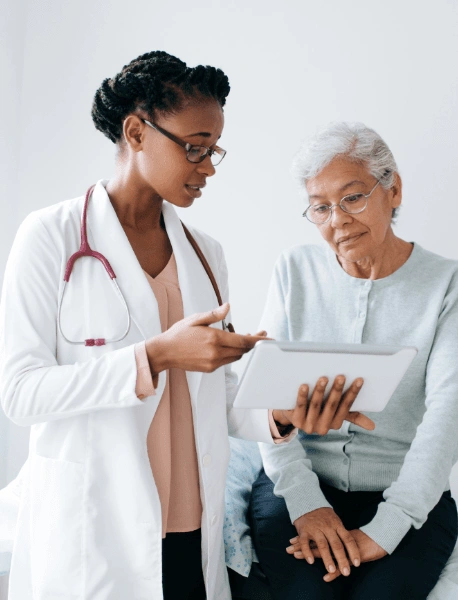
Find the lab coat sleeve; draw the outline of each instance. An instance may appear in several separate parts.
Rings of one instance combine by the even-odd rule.
[[[229,364],[225,366],[226,394],[228,427],[230,436],[247,440],[262,442],[269,444],[276,444],[272,434],[269,421],[269,411],[266,409],[238,409],[233,407],[233,405],[238,388],[238,377]],[[228,277],[227,266],[222,249],[220,249],[219,275],[220,275],[221,294],[223,302],[229,302]],[[289,442],[297,434],[297,430],[283,439],[285,443]],[[231,322],[230,312],[226,319],[226,322]]]
[[[102,356],[78,363],[59,366],[56,359],[57,347],[57,310],[59,285],[62,269],[63,254],[36,213],[27,217],[18,230],[8,261],[5,273],[0,312],[0,397],[2,406],[7,416],[17,424],[26,426],[37,423],[80,415],[95,410],[135,406],[141,404],[135,393],[136,380],[137,376],[134,345],[108,352]]]

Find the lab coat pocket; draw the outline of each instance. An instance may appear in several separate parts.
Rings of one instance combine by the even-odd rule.
[[[31,460],[30,482],[31,486],[31,523],[30,532],[31,540],[30,557],[35,600],[74,600],[82,598],[82,553],[83,531],[83,491],[84,469],[82,464],[42,457],[35,454]]]

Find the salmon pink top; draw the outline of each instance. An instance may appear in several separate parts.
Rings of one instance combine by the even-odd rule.
[[[162,527],[163,537],[169,532],[185,532],[201,528],[202,507],[200,492],[198,462],[195,443],[192,407],[187,382],[185,370],[172,368],[167,371],[165,388],[147,435],[147,449],[153,475],[157,487],[162,509]],[[161,273],[154,278],[145,273],[157,300],[162,331],[165,331],[184,317],[182,299],[175,258],[173,253],[168,263]],[[145,341],[135,346],[137,369],[136,394],[141,399],[156,394],[146,352]],[[270,429],[275,442],[280,443],[287,440],[289,436],[281,437],[269,410]]]

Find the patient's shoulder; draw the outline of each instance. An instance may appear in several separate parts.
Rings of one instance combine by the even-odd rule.
[[[294,268],[314,267],[318,266],[321,267],[326,263],[327,263],[329,251],[326,246],[317,244],[304,244],[291,247],[282,252],[278,260],[278,264],[289,269]]]

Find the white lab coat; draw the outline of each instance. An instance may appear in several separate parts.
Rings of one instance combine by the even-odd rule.
[[[160,373],[157,394],[142,401],[135,395],[136,373],[134,345],[161,332],[157,302],[105,192],[105,182],[98,183],[90,201],[87,220],[89,240],[93,249],[103,253],[111,263],[130,310],[132,324],[124,341],[100,347],[75,346],[67,343],[56,328],[57,312],[66,261],[78,249],[83,196],[30,214],[18,230],[5,273],[1,313],[1,355],[0,388],[2,407],[9,418],[19,425],[31,425],[29,458],[22,472],[22,489],[13,546],[9,599],[16,600],[162,600],[161,529],[161,506],[147,455],[146,436],[165,386],[165,373]],[[232,409],[237,380],[228,366],[209,374],[187,372],[192,405],[203,510],[202,523],[202,561],[208,600],[230,600],[223,545],[224,491],[229,454],[228,435],[272,443],[266,411]],[[108,337],[122,332],[126,315],[107,275],[97,260],[85,258],[76,263],[62,306],[62,328],[68,338]],[[218,304],[211,283],[184,233],[174,208],[164,201],[163,215],[177,265],[185,316],[215,308]],[[208,236],[191,228],[215,275],[224,301],[228,298],[227,272],[221,246]]]

